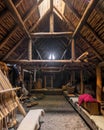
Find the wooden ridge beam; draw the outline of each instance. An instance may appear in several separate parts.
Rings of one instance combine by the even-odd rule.
[[[19,24],[21,26],[29,38],[31,39],[30,35],[24,24],[24,23],[22,19],[15,6],[12,1],[13,0],[5,0],[5,3],[15,18],[15,19],[18,25]]]
[[[98,2],[100,0],[91,0],[86,9],[81,19],[74,32],[72,37],[75,37],[77,34],[81,29],[85,23],[92,11]]]
[[[31,37],[33,38],[37,38],[44,37],[42,38],[47,37],[60,37],[64,36],[62,37],[66,36],[71,37],[73,33],[74,32],[41,32],[39,33],[31,33]]]

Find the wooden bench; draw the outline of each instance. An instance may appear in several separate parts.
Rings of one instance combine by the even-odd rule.
[[[34,110],[30,110],[21,122],[18,128],[16,129],[19,130],[38,130],[40,126],[39,121],[40,121],[40,117],[44,115],[45,113],[43,109],[36,109]]]

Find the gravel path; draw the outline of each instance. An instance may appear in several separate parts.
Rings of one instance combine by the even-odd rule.
[[[41,122],[41,126],[40,130],[90,130],[90,128],[88,128],[88,127],[82,119],[76,112],[72,107],[66,100],[63,96],[58,96],[54,95],[52,96],[48,95],[50,96],[45,96],[43,99],[38,101],[39,103],[40,104],[34,107],[32,107],[32,109],[43,108],[45,111],[45,115],[42,119]]]

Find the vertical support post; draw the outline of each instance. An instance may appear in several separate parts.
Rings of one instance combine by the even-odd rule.
[[[53,88],[53,76],[51,76],[51,88]]]
[[[102,80],[101,71],[101,67],[97,66],[96,69],[96,99],[99,101],[101,101],[102,91]]]
[[[84,88],[83,79],[83,70],[81,70],[80,73],[80,80],[81,90],[81,94],[85,93],[84,92]]]
[[[53,0],[50,0],[50,11],[51,9],[50,16],[50,32],[54,32],[54,19],[53,6]]]
[[[44,88],[46,88],[46,76],[44,76]]]
[[[32,60],[32,41],[33,40],[29,39],[28,48],[28,60]]]
[[[36,81],[36,68],[34,68],[34,84]]]
[[[54,32],[54,16],[53,12],[51,13],[50,14],[50,31],[51,33]]]
[[[72,39],[71,48],[71,52],[72,60],[75,60],[75,41],[76,40]]]

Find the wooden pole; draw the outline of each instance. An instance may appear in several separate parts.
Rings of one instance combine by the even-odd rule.
[[[44,76],[44,88],[46,88],[46,76]]]
[[[50,11],[51,9],[50,18],[50,32],[54,32],[54,20],[53,7],[53,0],[50,0]]]
[[[73,61],[73,65],[75,62],[75,64],[80,63],[81,66],[81,62],[78,60],[9,60],[4,62],[11,63],[17,63],[21,64],[28,63],[32,64],[33,62],[33,64],[36,63],[72,63]]]
[[[72,60],[75,60],[75,43],[74,39],[72,39],[71,48],[71,50]]]
[[[53,12],[51,13],[50,14],[50,31],[51,33],[54,32],[54,16]]]
[[[51,76],[51,88],[53,88],[53,76]]]
[[[28,46],[28,60],[32,60],[32,40],[30,38]]]
[[[99,101],[101,101],[102,97],[101,99],[102,93],[101,95],[102,91],[102,80],[101,71],[101,67],[99,67],[99,64],[96,68],[96,99]]]
[[[84,88],[83,79],[83,70],[81,70],[80,73],[80,78],[81,90],[81,94],[85,93],[84,92]]]
[[[32,33],[30,34],[32,38],[38,38],[51,37],[71,37],[73,33],[74,32],[39,32],[37,33]],[[49,30],[53,31],[54,29],[53,28],[53,25],[51,25],[52,27],[50,27],[51,29]]]

